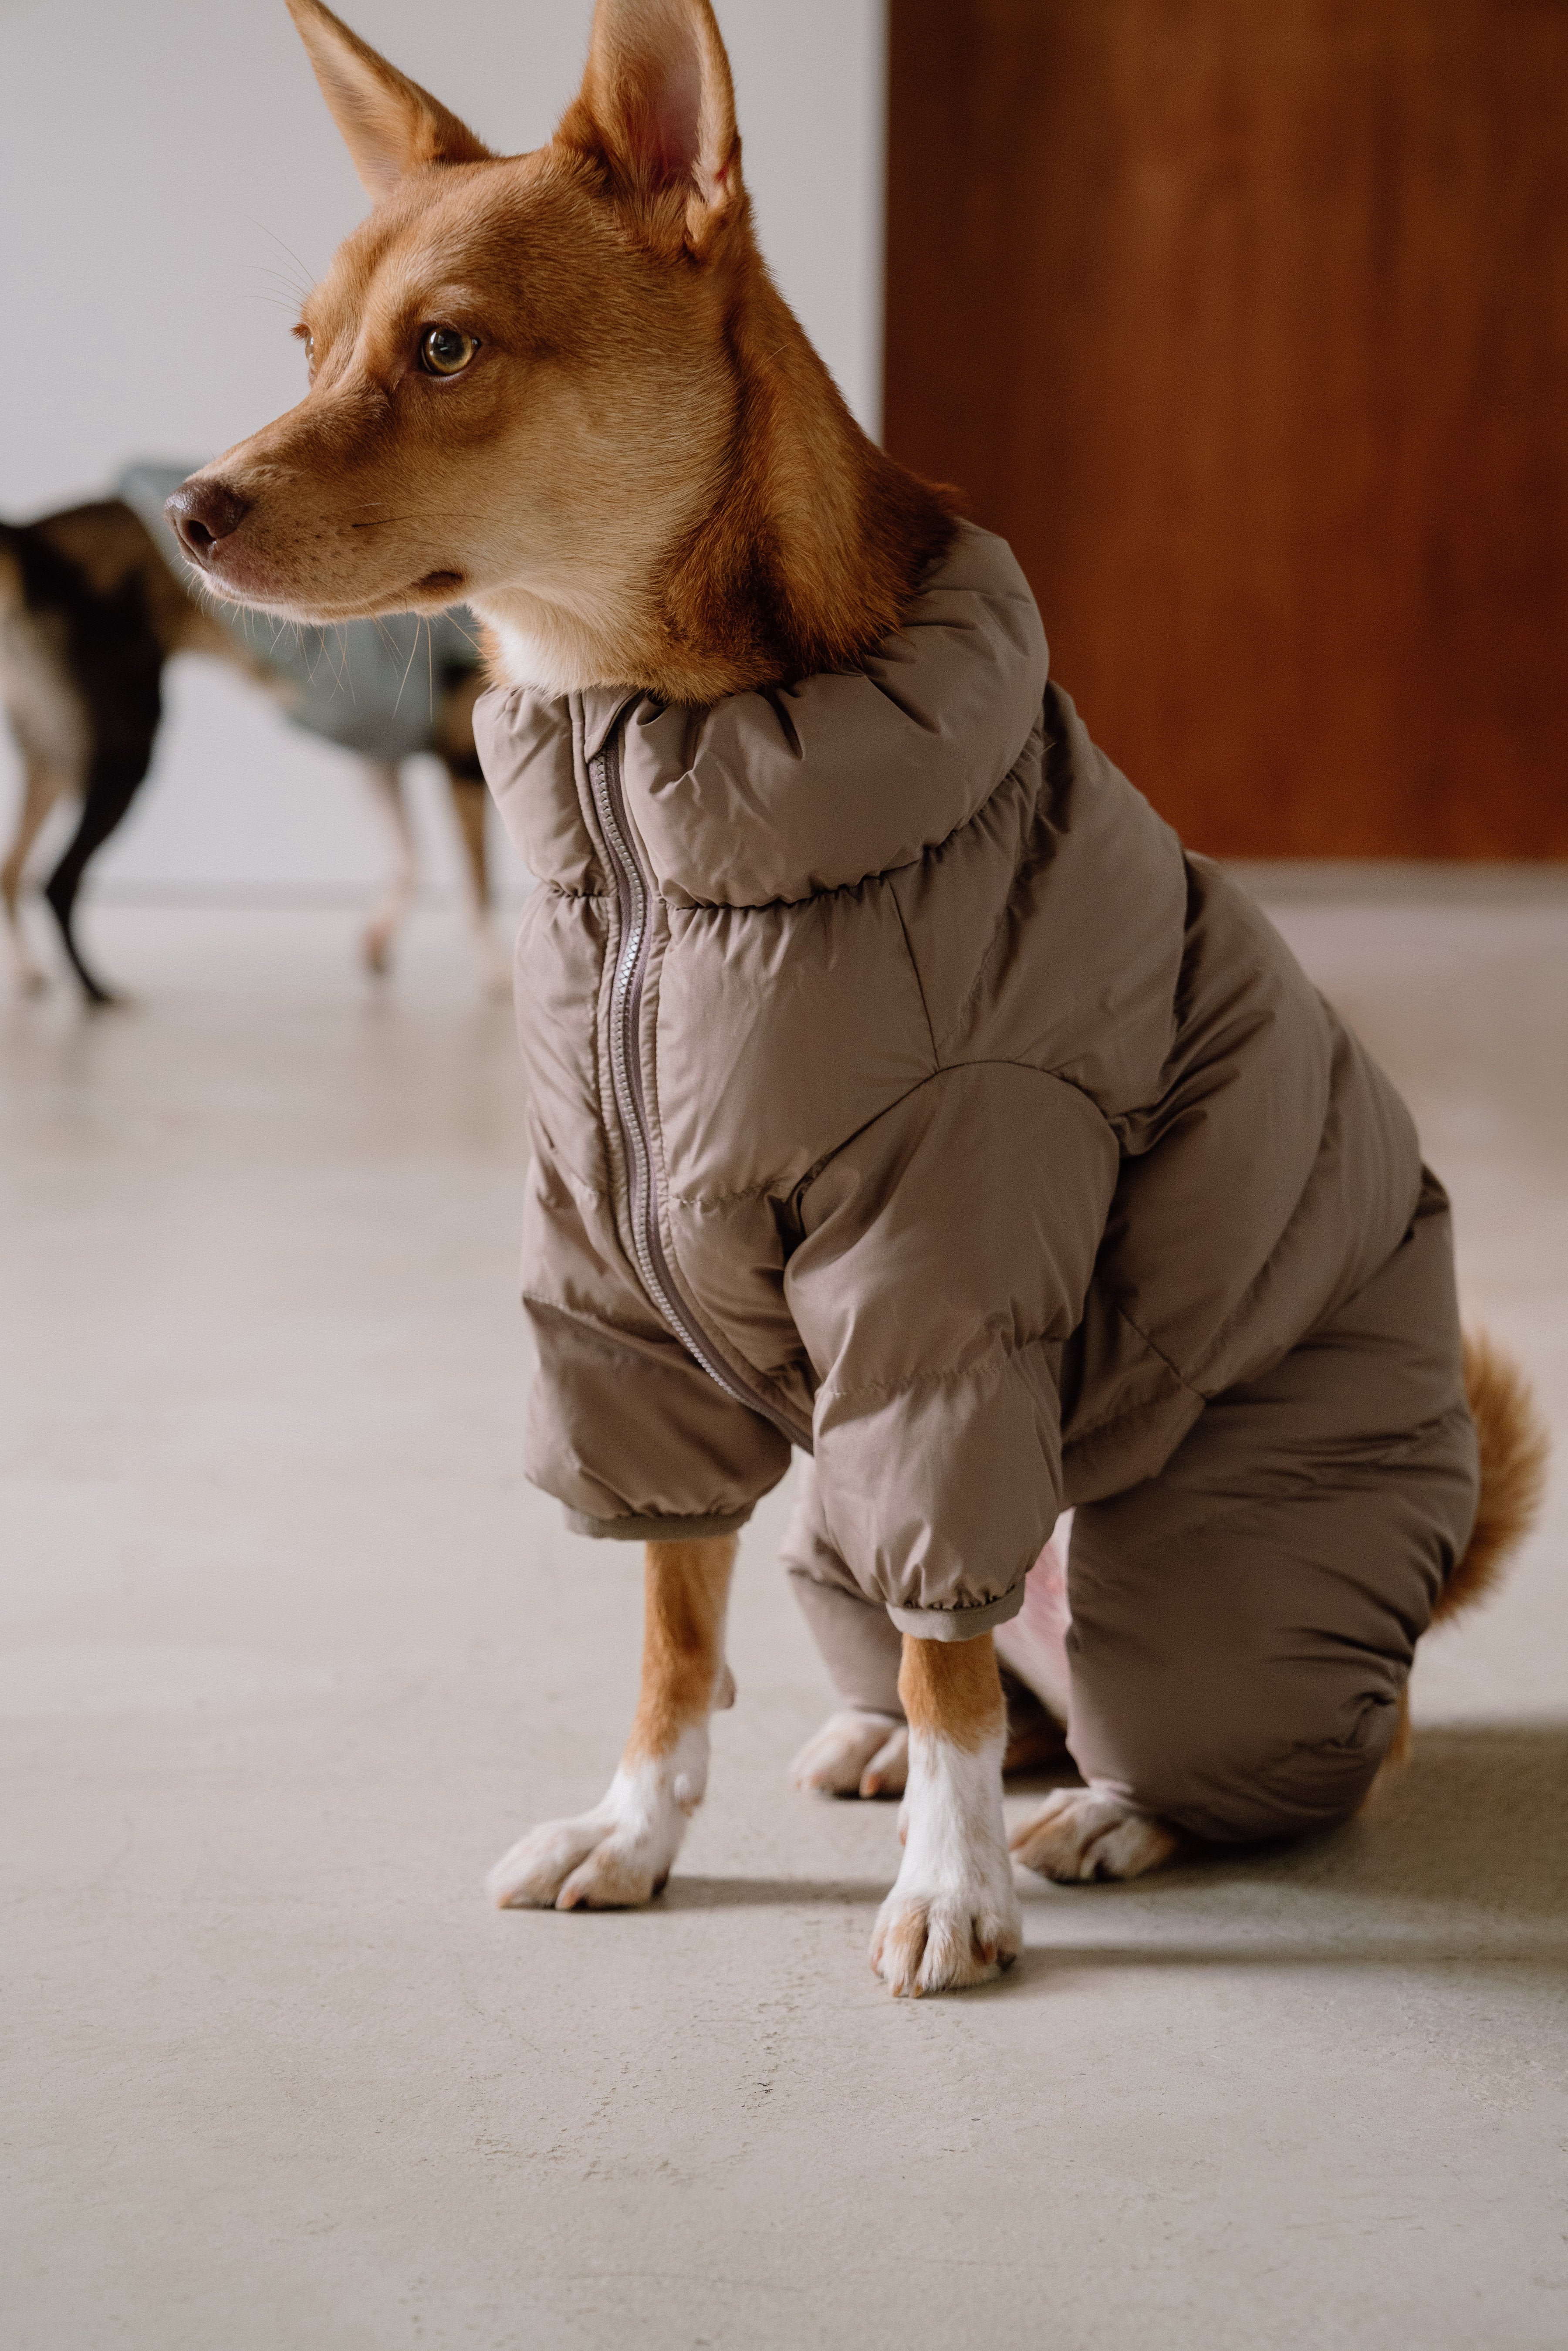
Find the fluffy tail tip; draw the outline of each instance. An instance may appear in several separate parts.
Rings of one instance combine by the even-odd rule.
[[[1522,1370],[1484,1332],[1472,1330],[1464,1335],[1463,1351],[1466,1392],[1477,1434],[1480,1473],[1478,1511],[1470,1539],[1438,1602],[1434,1617],[1440,1620],[1485,1597],[1497,1585],[1507,1560],[1531,1530],[1542,1505],[1550,1443],[1546,1426]]]

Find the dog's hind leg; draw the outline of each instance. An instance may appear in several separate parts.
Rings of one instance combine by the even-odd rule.
[[[992,1980],[1014,1961],[1021,1948],[1021,1912],[1011,1873],[1003,1823],[1001,1772],[1008,1722],[993,1640],[988,1633],[965,1643],[904,1636],[899,1692],[909,1724],[909,1781],[899,1823],[905,1849],[896,1882],[879,1912],[871,1947],[872,1967],[896,1996],[961,1989]]]
[[[488,1874],[486,1889],[501,1907],[605,1908],[637,1905],[662,1889],[706,1784],[710,1712],[733,1703],[734,1685],[724,1658],[724,1618],[737,1542],[727,1537],[647,1544],[644,1633],[640,1700],[622,1759],[602,1803],[581,1816],[546,1823],[520,1840]]]
[[[1019,1862],[1042,1876],[1068,1884],[1134,1878],[1167,1865],[1182,1851],[1182,1837],[1166,1822],[1139,1811],[1118,1792],[1093,1787],[1056,1790],[1039,1813],[1015,1833],[1010,1846]]]
[[[5,916],[14,981],[22,993],[37,993],[47,985],[45,974],[31,954],[22,922],[20,900],[27,857],[47,814],[67,786],[68,777],[57,767],[30,756],[25,762],[24,795],[13,839],[0,871],[0,899]]]
[[[361,763],[373,799],[386,826],[392,854],[392,867],[382,896],[361,932],[361,955],[369,971],[382,976],[390,968],[393,946],[413,904],[418,883],[417,848],[402,790],[400,767],[396,761],[366,759]]]
[[[1429,1185],[1406,1237],[1380,1271],[1266,1373],[1215,1396],[1157,1474],[1079,1510],[1071,1542],[1072,1753],[1089,1785],[1058,1792],[1013,1840],[1020,1862],[1064,1883],[1137,1876],[1177,1856],[1188,1842],[1236,1846],[1325,1830],[1354,1815],[1405,1733],[1406,1681],[1417,1636],[1453,1589],[1465,1590],[1473,1520],[1477,1571],[1487,1567],[1487,1444],[1476,1457],[1487,1402],[1479,1381],[1467,1405],[1447,1201]],[[1505,1422],[1491,1442],[1493,1500],[1528,1509],[1541,1465],[1524,1395],[1508,1376]],[[1520,1534],[1524,1520],[1500,1510],[1490,1529]]]

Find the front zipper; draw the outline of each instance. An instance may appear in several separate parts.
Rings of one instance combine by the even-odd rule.
[[[651,947],[650,904],[652,881],[627,813],[621,768],[620,722],[598,755],[587,763],[595,810],[615,871],[621,937],[612,991],[610,1043],[612,1087],[629,1180],[629,1220],[638,1270],[652,1302],[700,1367],[731,1398],[765,1417],[794,1444],[810,1442],[727,1365],[723,1366],[678,1300],[663,1250],[651,1124],[645,1099],[637,1032],[644,977]]]

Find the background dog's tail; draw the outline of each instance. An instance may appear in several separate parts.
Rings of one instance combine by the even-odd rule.
[[[1442,1621],[1486,1595],[1498,1583],[1507,1559],[1530,1531],[1542,1503],[1550,1444],[1546,1427],[1522,1371],[1482,1332],[1466,1332],[1463,1352],[1466,1392],[1479,1439],[1480,1482],[1478,1511],[1470,1541],[1437,1604],[1433,1622]]]

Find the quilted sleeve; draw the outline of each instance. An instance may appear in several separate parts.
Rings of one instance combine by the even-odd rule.
[[[1023,1577],[1050,1535],[1061,1502],[1059,1372],[1062,1346],[1080,1319],[1118,1168],[1118,1147],[1099,1112],[1064,1081],[1010,1063],[954,1069],[927,1081],[841,1149],[808,1187],[802,1201],[804,1233],[787,1266],[786,1291],[816,1373],[815,1459],[821,1509],[833,1542],[864,1593],[884,1603],[899,1629],[924,1637],[968,1639],[1009,1618],[1021,1604]]]
[[[538,1345],[538,1367],[529,1397],[525,1468],[530,1481],[565,1503],[570,1526],[585,1534],[632,1540],[672,1540],[734,1532],[789,1465],[789,1443],[772,1424],[727,1395],[682,1347],[657,1315],[626,1265],[607,1205],[594,1194],[580,1194],[552,1161],[542,1135],[537,1135],[524,1218],[523,1296]]]

